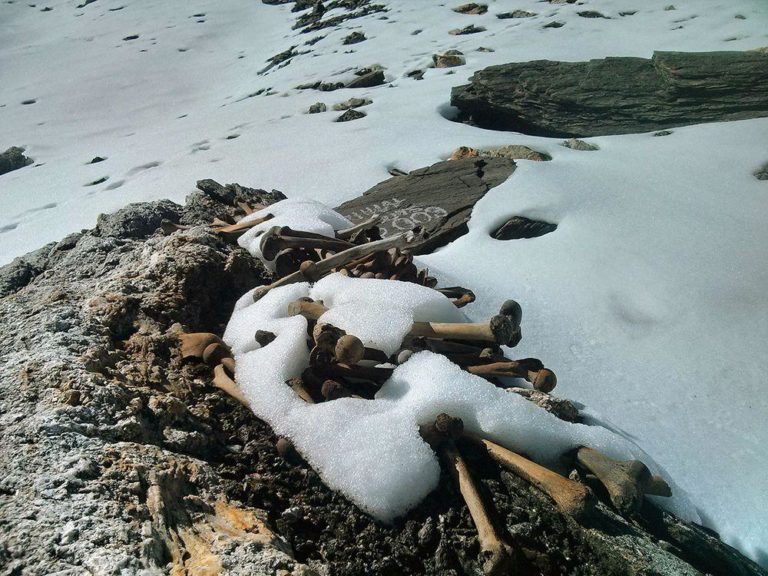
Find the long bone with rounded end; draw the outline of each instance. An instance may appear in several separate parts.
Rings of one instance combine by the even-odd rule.
[[[381,215],[377,215],[352,227],[336,231],[336,237],[343,239],[348,239],[358,232],[372,227],[378,223],[381,219]]]
[[[414,322],[411,329],[405,338],[423,337],[432,338],[466,340],[496,343],[502,345],[506,344],[514,335],[513,325],[508,317],[503,315],[498,315],[491,318],[487,323],[448,323],[426,322]],[[288,315],[296,315],[300,314],[311,320],[316,320],[328,309],[320,303],[303,300],[298,300],[288,305]]]
[[[288,275],[266,286],[258,287],[253,293],[253,300],[257,301],[273,288],[304,281],[315,282],[333,270],[342,266],[351,261],[376,252],[394,247],[407,248],[422,238],[423,234],[410,232],[405,233],[362,245],[358,245],[328,257],[316,263],[309,261],[303,262],[299,271]]]
[[[556,387],[557,379],[554,373],[548,369],[543,367],[531,369],[531,364],[523,361],[505,361],[471,366],[467,366],[467,371],[473,374],[481,376],[500,377],[511,377],[522,378],[532,383],[535,389],[541,392],[549,393]]]
[[[234,398],[246,407],[249,407],[249,403],[242,392],[234,381],[228,375],[223,364],[219,364],[214,369],[214,375],[213,384]]]
[[[623,461],[615,460],[591,448],[581,447],[576,451],[576,459],[579,464],[594,474],[605,488],[612,503],[623,514],[631,515],[639,511],[645,494],[669,497],[672,493],[669,485],[659,476],[653,476],[648,468],[642,462],[635,460]]]
[[[482,553],[488,557],[482,566],[485,576],[498,576],[511,573],[513,553],[513,549],[500,538],[471,475],[468,465],[454,443],[453,438],[459,435],[464,428],[460,419],[440,414],[433,424],[420,429],[423,437],[442,457],[455,481],[466,504],[478,534],[478,539]]]
[[[495,443],[475,435],[466,435],[477,444],[483,446],[492,459],[502,466],[535,486],[548,495],[557,505],[561,511],[577,519],[582,518],[594,507],[594,497],[588,488],[582,484],[566,478]]]
[[[245,222],[241,221],[235,224],[220,223],[215,221],[211,226],[213,232],[225,236],[229,238],[236,239],[248,230],[273,218],[273,214],[267,214],[264,217]]]
[[[296,249],[300,248],[308,250],[313,249],[320,249],[338,252],[348,249],[355,246],[345,241],[318,235],[299,232],[292,235],[293,231],[290,228],[284,227],[273,226],[262,235],[260,242],[260,248],[262,255],[266,260],[270,261],[274,260],[280,251],[288,249]]]
[[[196,358],[202,359],[205,349],[210,345],[215,343],[226,346],[219,336],[212,333],[200,332],[202,333],[183,333],[178,336],[181,344],[182,359]]]

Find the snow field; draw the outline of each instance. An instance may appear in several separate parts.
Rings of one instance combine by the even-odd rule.
[[[768,397],[763,392],[768,366],[768,327],[766,185],[751,174],[767,160],[768,119],[684,127],[663,138],[644,134],[592,138],[602,149],[583,153],[560,147],[560,140],[483,130],[450,121],[449,91],[486,65],[541,59],[580,60],[610,56],[650,56],[654,50],[744,50],[768,46],[768,4],[763,0],[590,0],[584,5],[553,5],[533,0],[489,0],[489,14],[469,17],[452,12],[454,4],[427,0],[387,0],[387,21],[376,14],[310,35],[293,31],[291,8],[228,0],[184,2],[99,0],[78,10],[79,0],[51,0],[34,8],[20,1],[0,4],[0,151],[14,145],[25,146],[35,165],[0,176],[0,262],[4,262],[94,223],[97,215],[133,202],[169,198],[180,203],[202,178],[271,189],[337,206],[388,177],[387,168],[416,169],[448,157],[454,148],[522,144],[552,155],[552,162],[520,162],[515,174],[476,205],[467,235],[422,261],[443,284],[472,286],[479,300],[464,311],[473,320],[486,320],[506,297],[516,298],[524,306],[523,338],[514,355],[539,357],[559,375],[558,394],[582,403],[596,419],[640,444],[690,496],[706,525],[719,531],[725,541],[767,564]],[[351,69],[378,63],[385,67],[387,85],[368,89],[324,92],[294,89],[300,83],[347,78]],[[541,238],[503,242],[488,239],[487,232],[514,214],[557,222],[558,230]],[[331,106],[354,96],[371,98],[365,119],[335,124],[338,113],[305,114],[317,100]],[[427,68],[434,53],[461,49],[468,64],[447,70]],[[269,57],[294,45],[311,52],[295,57],[288,66],[259,75]],[[448,31],[471,23],[488,29],[478,34],[451,37]],[[495,14],[520,9],[538,13],[532,18],[501,20]],[[363,30],[367,41],[342,47],[342,37]],[[583,9],[597,10],[611,19],[578,17]],[[415,68],[426,71],[421,82],[405,76]],[[321,34],[326,37],[309,47],[303,43]],[[542,27],[553,20],[566,24],[556,29]],[[89,165],[95,155],[107,160]]]

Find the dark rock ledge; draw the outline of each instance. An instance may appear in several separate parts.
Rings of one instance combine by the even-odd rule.
[[[469,120],[484,128],[515,131],[551,137],[580,137],[647,132],[692,124],[745,119],[768,116],[768,53],[752,52],[706,52],[702,53],[656,52],[652,58],[613,57],[585,62],[535,61],[492,66],[476,72],[468,84],[452,89],[451,104],[459,108],[462,120]]]
[[[206,366],[181,363],[177,340],[180,331],[222,331],[237,296],[268,279],[264,269],[244,251],[214,235],[205,224],[242,215],[242,203],[270,203],[281,195],[204,181],[183,207],[168,201],[132,205],[112,215],[101,217],[94,229],[67,237],[0,269],[0,432],[0,566],[3,574],[251,574],[255,575],[474,574],[480,569],[477,538],[465,506],[447,478],[421,505],[391,526],[380,525],[323,484],[315,472],[302,461],[288,463],[278,456],[270,428],[212,385]],[[470,461],[482,491],[494,501],[499,528],[519,550],[519,574],[645,575],[690,575],[708,573],[726,576],[766,574],[708,531],[680,521],[647,503],[636,520],[627,521],[601,503],[591,523],[582,526],[562,515],[543,494],[476,454]]]

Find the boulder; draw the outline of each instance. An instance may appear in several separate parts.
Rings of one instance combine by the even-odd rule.
[[[613,57],[582,62],[536,61],[492,66],[474,73],[470,83],[453,89],[450,103],[460,109],[462,119],[470,119],[480,127],[554,137],[577,137],[646,132],[693,124],[744,119],[768,116],[768,55],[758,52],[735,52],[656,52],[651,59],[628,57]]]
[[[415,170],[404,176],[396,176],[378,184],[359,197],[342,204],[336,209],[356,224],[377,215],[382,217],[379,225],[385,235],[392,235],[422,226],[429,236],[416,249],[416,253],[426,253],[455,239],[467,232],[467,224],[474,204],[484,196],[487,191],[503,182],[515,171],[515,161],[503,158],[466,158],[457,160],[440,162],[431,166]]]
[[[26,166],[33,163],[33,159],[26,157],[23,153],[25,149],[13,146],[9,148],[0,154],[0,175]]]

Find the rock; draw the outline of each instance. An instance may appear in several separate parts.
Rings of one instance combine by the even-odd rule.
[[[357,108],[371,104],[372,100],[365,98],[355,98],[353,97],[344,102],[338,103],[333,105],[333,110],[340,111],[352,109]]]
[[[361,32],[355,31],[350,34],[344,38],[342,44],[345,45],[349,45],[358,43],[362,42],[366,40],[365,34]]]
[[[465,35],[478,33],[483,32],[486,30],[484,27],[472,24],[463,28],[457,29],[453,29],[449,31],[449,34],[454,35]]]
[[[345,88],[365,88],[377,86],[385,83],[385,76],[383,70],[380,69],[376,69],[363,74],[346,84]]]
[[[524,145],[508,145],[500,147],[481,150],[479,154],[482,157],[488,157],[493,158],[500,157],[512,159],[517,159],[537,161],[549,161],[553,158],[548,154],[536,151]]]
[[[414,170],[405,176],[396,176],[378,184],[359,197],[343,203],[337,209],[354,223],[366,220],[375,215],[383,215],[379,225],[385,235],[396,234],[421,226],[430,235],[423,243],[415,248],[415,253],[425,253],[445,244],[466,233],[468,220],[473,206],[490,189],[505,181],[515,169],[515,162],[504,158],[493,159],[467,158],[458,160],[440,162],[429,167]]]
[[[92,159],[88,164],[94,164],[105,161],[107,159],[106,158],[98,156],[97,156],[93,158]]]
[[[422,70],[419,69],[410,71],[406,74],[407,77],[412,78],[416,80],[422,80],[425,72]]]
[[[582,11],[577,12],[578,16],[586,18],[596,18],[611,19],[598,11],[590,10]]]
[[[653,133],[654,138],[655,137],[659,137],[671,135],[673,132],[669,130],[663,130]]]
[[[313,89],[325,92],[337,90],[345,87],[344,83],[338,82],[327,82],[317,81],[315,82],[309,83],[296,86],[296,89],[300,90],[309,89]]]
[[[582,151],[594,151],[599,150],[599,146],[574,138],[570,139],[562,142],[561,145],[568,148],[575,150]]]
[[[472,3],[468,3],[463,5],[453,8],[453,11],[458,13],[472,15],[478,15],[485,14],[488,9],[487,5],[483,4]]]
[[[27,157],[23,154],[24,150],[23,148],[14,146],[9,148],[2,153],[0,153],[0,175],[22,168],[33,163],[32,159]]]
[[[766,162],[763,166],[756,171],[754,172],[754,176],[759,180],[768,180],[768,162]]]
[[[349,109],[336,119],[335,122],[344,122],[351,121],[363,118],[366,116],[366,113],[352,109]]]
[[[514,387],[507,390],[526,398],[554,415],[559,419],[571,422],[581,422],[581,417],[577,408],[572,402],[564,398],[560,398],[540,391],[528,388],[518,388]]]
[[[478,150],[470,147],[465,146],[461,146],[454,151],[449,158],[449,160],[458,160],[468,158],[472,158],[479,157],[480,154]]]
[[[104,237],[145,238],[153,234],[160,227],[163,220],[168,220],[172,222],[179,222],[182,207],[168,200],[164,200],[156,203],[139,203],[131,204],[114,214],[102,214],[98,217],[94,235]]]
[[[514,216],[508,220],[500,227],[491,233],[491,237],[498,240],[507,240],[531,238],[539,237],[549,233],[554,232],[557,228],[557,224],[529,219],[521,216]]]
[[[470,119],[483,128],[508,130],[553,137],[577,137],[646,132],[699,123],[735,120],[768,116],[768,55],[752,52],[710,52],[706,53],[656,52],[651,59],[620,57],[578,62],[535,61],[492,66],[473,74],[470,84],[453,88],[451,104],[459,108],[463,119]]]
[[[564,27],[565,23],[558,21],[551,21],[542,27],[546,29],[551,28],[559,28]]]
[[[437,68],[446,68],[464,65],[466,62],[462,52],[455,50],[450,50],[441,54],[435,54],[432,56],[434,65]]]
[[[498,13],[496,16],[500,19],[523,18],[528,18],[533,17],[538,14],[533,12],[522,10],[515,10],[511,12]]]
[[[309,114],[313,114],[325,112],[327,111],[327,107],[325,103],[321,102],[316,102],[318,103],[313,104],[309,107],[308,112]]]

